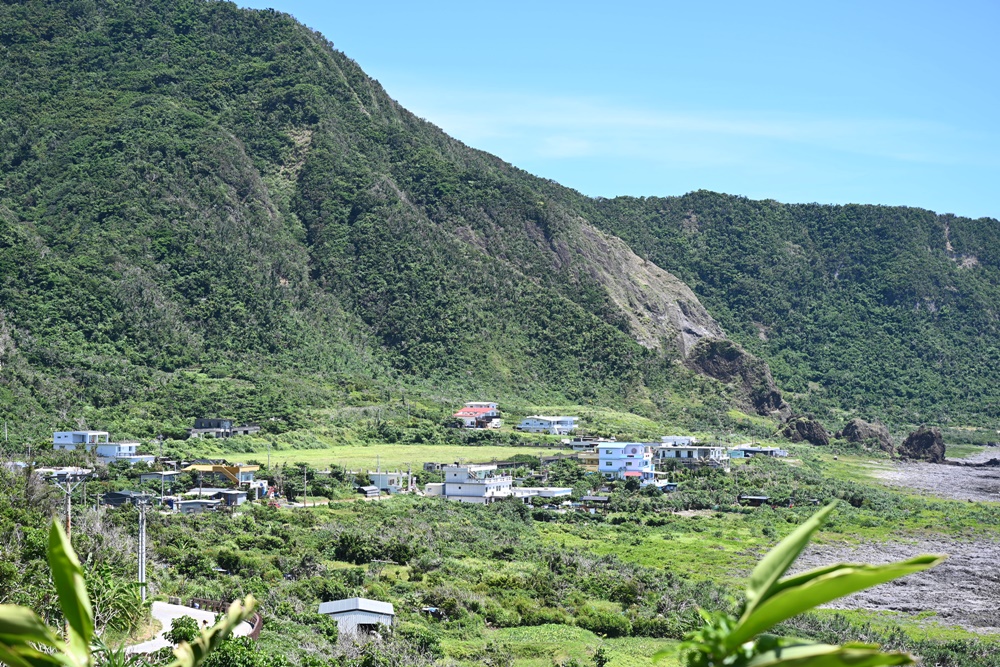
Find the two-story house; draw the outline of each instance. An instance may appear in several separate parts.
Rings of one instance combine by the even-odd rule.
[[[446,499],[469,503],[486,504],[512,496],[513,479],[512,475],[500,472],[495,464],[459,464],[442,467],[445,477],[444,483],[427,484],[427,495],[443,495]]]
[[[656,476],[651,448],[643,443],[617,443],[611,444],[605,443],[598,448],[598,468],[601,475],[610,480],[635,478],[643,485],[656,484]]]
[[[453,414],[453,417],[459,420],[462,424],[464,428],[483,428],[498,429],[502,424],[501,415],[497,403],[491,402],[476,402],[475,401],[465,403],[463,408]]]
[[[60,451],[73,451],[80,449],[95,453],[101,462],[108,463],[119,461],[125,461],[133,464],[138,462],[151,463],[156,459],[153,455],[137,455],[138,442],[126,442],[114,443],[110,442],[109,433],[105,431],[72,431],[70,432],[54,432],[53,439],[54,449]]]

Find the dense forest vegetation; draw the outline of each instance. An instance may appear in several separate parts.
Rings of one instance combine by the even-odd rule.
[[[985,420],[998,412],[1000,353],[995,345],[998,254],[996,221],[945,217],[914,209],[780,205],[700,192],[678,198],[593,200],[465,146],[401,108],[352,61],[287,15],[208,1],[28,0],[0,5],[0,331],[0,418],[16,425],[14,440],[36,437],[55,426],[94,425],[148,437],[198,414],[223,412],[238,419],[275,419],[274,429],[295,428],[317,407],[346,404],[352,395],[424,390],[444,403],[480,395],[550,404],[605,404],[644,414],[722,423],[738,392],[696,380],[681,362],[692,337],[728,334],[772,365],[780,385],[794,394],[793,406],[839,419],[855,412],[900,422]],[[620,236],[643,256],[688,282],[694,294],[663,271],[654,283],[630,270],[631,249],[599,231]]]
[[[637,344],[607,293],[586,270],[587,259],[570,250],[581,226],[574,213],[541,192],[543,183],[491,157],[464,147],[397,106],[358,66],[288,16],[217,2],[81,2],[6,3],[0,10],[0,81],[9,93],[0,100],[0,339],[2,416],[25,427],[93,421],[119,425],[129,417],[160,419],[197,414],[192,406],[235,395],[216,406],[241,419],[275,416],[291,421],[309,407],[340,401],[345,394],[427,381],[432,387],[499,394],[641,404],[652,410],[688,374],[672,357]]]
[[[995,386],[1000,370],[1000,287],[1000,223],[991,219],[973,220],[906,207],[790,205],[698,192],[675,198],[617,199],[596,202],[602,226],[626,240],[636,251],[681,277],[692,287],[731,336],[768,360],[777,381],[798,409],[825,413],[838,409],[867,411],[898,423],[981,421],[1000,417],[1000,397]]]

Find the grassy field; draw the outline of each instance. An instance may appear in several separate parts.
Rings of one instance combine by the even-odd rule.
[[[521,446],[405,445],[379,444],[375,445],[353,445],[335,446],[319,449],[303,449],[273,450],[270,456],[271,464],[305,462],[314,467],[325,468],[331,465],[337,465],[353,469],[375,469],[379,464],[383,469],[404,468],[409,465],[418,468],[425,462],[489,462],[506,460],[517,454],[537,456],[569,453],[567,449]],[[255,460],[263,463],[267,461],[267,452],[265,450],[237,455],[227,454],[229,458],[237,457],[248,461]]]
[[[444,640],[442,644],[450,656],[457,657],[465,664],[481,664],[467,659],[476,660],[485,646],[495,647],[500,651],[509,651],[514,659],[514,667],[549,667],[575,660],[582,664],[589,664],[598,648],[603,647],[610,660],[608,667],[645,667],[652,664],[651,659],[657,652],[677,646],[677,641],[637,637],[615,638],[603,638],[587,630],[573,626],[549,624],[540,626],[505,628],[488,632],[484,637],[466,640]],[[670,656],[657,663],[661,667],[674,667],[680,664]]]

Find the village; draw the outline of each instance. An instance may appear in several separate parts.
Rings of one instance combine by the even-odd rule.
[[[377,463],[374,469],[301,469],[301,479],[283,467],[208,458],[181,460],[162,455],[162,437],[150,446],[136,441],[115,441],[107,430],[55,431],[52,436],[52,451],[75,456],[88,465],[38,466],[22,461],[4,462],[6,468],[27,473],[58,488],[63,493],[66,532],[72,531],[73,507],[112,510],[131,506],[139,512],[139,586],[146,597],[145,532],[146,512],[155,511],[166,517],[173,514],[236,513],[245,503],[263,503],[276,508],[309,507],[308,491],[329,482],[351,490],[351,496],[321,499],[327,503],[351,499],[379,500],[402,494],[484,506],[503,501],[529,504],[541,510],[606,514],[614,490],[638,491],[660,495],[677,491],[676,471],[706,468],[728,474],[734,459],[788,456],[782,449],[749,443],[730,446],[700,443],[696,436],[667,434],[652,442],[626,442],[584,434],[580,418],[569,415],[527,415],[513,427],[518,432],[558,436],[562,453],[537,457],[514,454],[510,460],[426,462],[406,470],[385,470]],[[395,611],[391,603],[357,597],[323,602],[317,611],[336,622],[341,633],[366,633],[394,623]],[[497,430],[504,424],[498,403],[472,400],[452,415],[454,429]],[[188,438],[225,439],[259,433],[260,426],[222,418],[197,418],[188,432]],[[195,597],[185,603],[175,598],[153,602],[153,611],[169,621],[184,614],[202,618],[221,603]],[[584,488],[557,483],[567,468],[586,482]],[[261,625],[259,617],[238,632],[256,638]],[[141,652],[163,646],[162,636],[129,650]],[[768,499],[749,495],[737,501],[755,506]],[[87,495],[88,480],[104,489]],[[439,614],[438,608],[426,607],[420,613]],[[159,446],[160,454],[139,452]]]
[[[559,436],[564,453],[538,457],[537,462],[520,460],[458,461],[423,461],[417,470],[383,470],[380,464],[373,469],[337,471],[361,498],[372,499],[399,494],[409,494],[466,503],[487,504],[510,499],[543,503],[546,507],[594,511],[607,501],[613,483],[632,489],[670,493],[678,488],[671,474],[678,469],[708,467],[728,473],[733,459],[788,456],[786,450],[749,443],[733,445],[703,444],[693,435],[665,435],[652,442],[626,442],[583,434],[578,416],[528,415],[514,427],[518,431]],[[181,460],[137,451],[144,445],[133,441],[114,442],[107,430],[54,431],[52,441],[55,452],[79,452],[98,465],[148,468],[125,476],[137,483],[135,488],[108,491],[94,501],[113,508],[126,504],[158,506],[161,511],[188,514],[238,507],[246,502],[261,501],[277,506],[300,507],[306,503],[292,501],[282,478],[261,478],[262,464],[204,458]],[[499,429],[503,422],[497,402],[469,402],[452,415],[456,429]],[[229,438],[257,433],[261,428],[254,424],[235,425],[231,419],[197,418],[189,432],[190,438]],[[82,485],[86,505],[86,480],[95,474],[95,469],[81,466],[43,466],[32,469],[35,474],[65,488],[68,500],[77,485]],[[580,496],[572,487],[550,484],[552,467],[557,464],[577,466],[593,492]],[[334,474],[329,468],[311,471],[312,478],[321,480]],[[4,464],[13,468],[29,468],[26,462],[16,461]],[[762,500],[755,497],[746,497],[748,504]]]

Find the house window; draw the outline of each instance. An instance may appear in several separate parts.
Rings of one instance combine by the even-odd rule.
[[[605,463],[606,467],[608,467],[612,466],[612,462],[607,462]]]

